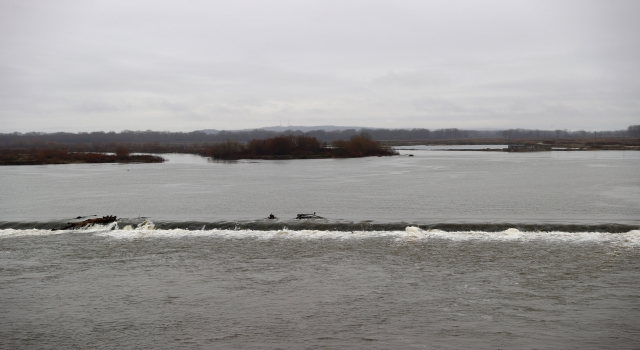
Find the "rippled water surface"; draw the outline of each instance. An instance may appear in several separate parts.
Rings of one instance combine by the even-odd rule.
[[[406,156],[386,158],[215,163],[193,156],[169,155],[165,164],[0,167],[0,349],[176,349],[389,349],[402,348],[447,349],[473,348],[564,349],[637,349],[640,339],[640,152],[553,152],[522,154],[487,152],[432,151],[427,149],[402,151]],[[51,230],[80,214],[119,215],[119,222],[75,231]],[[315,212],[328,219],[299,222],[291,219],[299,212]],[[271,221],[262,219],[271,212],[281,219]]]
[[[410,228],[404,232],[351,233],[278,231],[274,232],[212,231],[97,230],[80,232],[14,232],[1,238],[0,321],[0,344],[7,348],[227,348],[231,349],[400,348],[517,348],[634,349],[640,340],[638,299],[640,259],[638,248],[640,231],[620,234],[547,233],[531,237],[526,233],[509,231],[496,234],[427,232]]]

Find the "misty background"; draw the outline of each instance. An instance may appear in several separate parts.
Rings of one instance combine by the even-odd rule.
[[[25,132],[153,130],[189,131],[206,129],[229,130],[281,125],[348,125],[378,128],[545,129],[621,130],[640,121],[640,1],[261,1],[10,1],[0,1],[0,132]]]

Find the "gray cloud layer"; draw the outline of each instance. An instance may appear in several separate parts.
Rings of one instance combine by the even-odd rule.
[[[635,20],[640,10],[639,1],[277,1],[20,1],[0,1],[0,131],[112,130],[135,129],[175,130],[252,128],[289,122],[293,125],[335,124],[380,127],[472,128],[619,129],[640,122],[640,21]]]

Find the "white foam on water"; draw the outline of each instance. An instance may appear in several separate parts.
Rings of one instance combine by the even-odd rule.
[[[511,228],[506,230],[498,232],[470,231],[447,232],[439,230],[429,230],[423,231],[423,235],[429,238],[438,238],[459,241],[520,241],[524,242],[531,241],[548,241],[569,242],[578,243],[582,242],[605,243],[614,243],[632,246],[640,246],[640,230],[633,230],[628,232],[622,233],[590,232],[564,232],[560,231],[544,232],[539,231],[534,232],[521,231],[515,228]]]
[[[33,229],[4,229],[0,230],[0,238],[14,237],[19,236],[40,236],[57,235],[74,232],[96,233],[105,231],[110,230],[118,229],[117,222],[114,222],[109,224],[104,225],[96,224],[81,228],[72,230],[61,230]]]
[[[129,224],[120,229],[116,223],[105,225],[96,225],[79,230],[55,231],[34,229],[28,230],[5,229],[0,231],[0,238],[23,236],[37,236],[56,235],[73,232],[79,232],[116,239],[173,238],[196,237],[215,237],[231,239],[241,239],[246,238],[266,240],[276,239],[299,240],[319,240],[323,239],[340,240],[345,240],[375,238],[390,238],[401,242],[405,241],[410,242],[434,240],[502,242],[522,242],[545,241],[575,243],[587,243],[610,244],[634,247],[640,247],[640,230],[634,230],[623,233],[583,232],[527,232],[512,228],[498,232],[472,231],[463,231],[449,232],[435,229],[431,230],[423,230],[418,227],[410,226],[403,231],[330,231],[308,230],[290,230],[286,229],[265,231],[240,229],[234,230],[217,229],[205,230],[192,230],[178,229],[164,230],[156,229],[154,224],[150,221],[146,221],[134,227]]]
[[[25,236],[43,236],[58,235],[70,232],[69,231],[61,230],[56,231],[35,229],[2,229],[0,232],[0,239],[5,238]]]

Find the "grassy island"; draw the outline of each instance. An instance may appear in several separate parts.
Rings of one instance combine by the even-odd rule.
[[[286,135],[282,135],[267,139],[255,139],[245,143],[230,141],[215,144],[201,151],[201,155],[218,159],[227,160],[250,159],[306,159],[329,158],[349,158],[375,156],[387,156],[399,154],[389,147],[384,146],[365,135],[356,135],[347,140],[341,140],[333,141],[330,146],[325,142],[320,142],[316,137]]]
[[[162,157],[150,155],[131,155],[127,149],[122,147],[116,147],[116,154],[110,154],[90,152],[73,152],[65,148],[46,148],[42,149],[34,148],[26,150],[17,149],[15,150],[2,150],[0,153],[0,165],[34,165],[57,164],[88,163],[158,163],[166,161]]]

